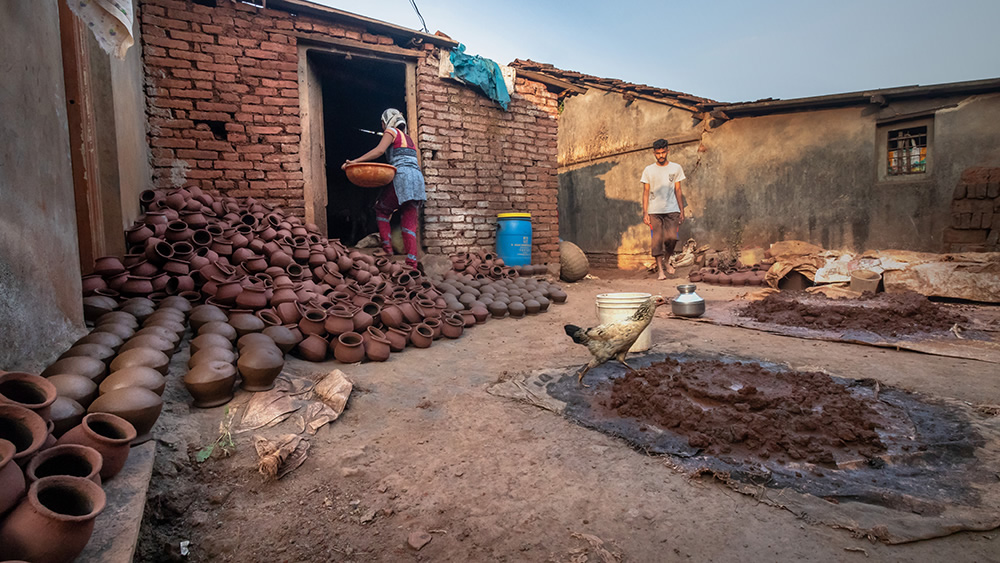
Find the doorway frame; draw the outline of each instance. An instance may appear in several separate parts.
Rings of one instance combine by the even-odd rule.
[[[301,132],[299,153],[304,182],[303,193],[306,222],[316,224],[320,232],[328,235],[327,214],[326,208],[329,202],[326,169],[326,156],[323,103],[321,85],[316,67],[316,62],[309,52],[318,52],[367,58],[396,63],[403,63],[405,67],[405,86],[406,118],[410,134],[418,137],[416,68],[422,53],[393,46],[371,45],[344,39],[330,38],[316,38],[309,40],[300,40],[297,45]]]

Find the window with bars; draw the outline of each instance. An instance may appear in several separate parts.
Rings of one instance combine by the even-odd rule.
[[[888,131],[887,142],[887,175],[896,176],[916,174],[924,174],[927,170],[928,132],[928,127],[926,125]]]

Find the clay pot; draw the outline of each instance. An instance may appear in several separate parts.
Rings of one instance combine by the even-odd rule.
[[[409,331],[405,331],[400,327],[389,327],[385,332],[385,337],[389,340],[391,352],[400,352],[404,350],[409,338]]]
[[[242,350],[237,363],[238,370],[242,378],[241,387],[245,390],[255,392],[268,390],[273,388],[275,380],[282,371],[284,364],[283,354],[274,344],[269,345],[252,347],[248,346]]]
[[[147,348],[160,351],[168,357],[172,356],[177,344],[178,339],[172,332],[172,338],[166,338],[157,334],[146,333],[135,335],[123,344],[119,351],[119,355],[130,350],[142,348]]]
[[[0,403],[0,439],[7,440],[14,444],[16,450],[13,459],[19,465],[23,466],[31,456],[41,449],[49,433],[46,421],[33,411],[17,405]]]
[[[215,361],[222,361],[236,365],[237,355],[231,348],[214,346],[200,349],[188,359],[188,368],[192,369],[196,366],[203,363]]]
[[[215,306],[207,305],[200,305],[192,309],[189,319],[193,330],[197,333],[205,323],[216,321],[226,322],[229,316],[221,309]]]
[[[122,339],[123,341],[131,337],[135,332],[137,328],[127,325],[129,324],[113,323],[104,323],[96,326],[93,332],[105,332],[113,334]]]
[[[96,330],[75,341],[74,346],[82,344],[98,344],[106,346],[116,352],[118,351],[124,342],[124,340],[115,334],[109,332],[99,331]]]
[[[261,334],[270,338],[283,354],[287,354],[299,343],[301,339],[296,337],[290,329],[284,326],[278,325],[270,326],[264,329]]]
[[[566,293],[558,289],[554,289],[549,291],[548,297],[550,298],[553,303],[560,304],[565,303],[568,297]]]
[[[210,361],[198,365],[191,369],[183,378],[183,384],[194,399],[193,406],[200,408],[209,408],[225,404],[233,398],[233,390],[237,373],[236,368],[232,363],[221,361]]]
[[[717,279],[716,283],[720,285],[728,286],[733,285],[732,274],[721,272],[717,275]]]
[[[307,361],[316,362],[323,362],[326,358],[328,344],[326,340],[321,336],[317,334],[310,334],[305,337],[298,345],[296,349],[299,357]]]
[[[462,334],[464,330],[465,324],[464,320],[460,316],[457,318],[453,316],[444,317],[444,321],[441,326],[442,335],[448,338],[455,339],[459,338]]]
[[[104,277],[108,277],[125,271],[125,268],[118,257],[114,256],[104,256],[96,259],[94,265],[93,273]]]
[[[301,312],[295,303],[288,302],[290,303],[280,303],[274,307],[275,312],[282,322],[282,324],[293,324],[298,323],[302,316]]]
[[[85,547],[92,534],[96,517],[104,509],[106,501],[105,493],[100,486],[85,478],[68,476],[50,476],[38,480],[29,487],[26,499],[13,510],[0,526],[0,559],[54,562],[69,562],[74,560]]]
[[[225,337],[231,342],[235,342],[238,338],[238,334],[235,328],[226,321],[212,321],[202,325],[197,332],[199,336],[206,334],[218,334]]]
[[[244,313],[232,313],[229,318],[229,323],[236,331],[238,339],[246,335],[253,333],[258,333],[265,328],[265,324],[263,320],[254,314]]]
[[[51,420],[53,427],[51,431],[51,435],[57,438],[73,427],[79,424],[86,413],[85,408],[77,402],[71,399],[64,397],[57,397],[51,407]]]
[[[47,379],[55,388],[58,396],[74,400],[81,405],[85,407],[89,405],[98,395],[98,386],[94,381],[87,377],[81,375],[71,374],[58,374]]]
[[[469,309],[473,315],[475,319],[476,323],[484,323],[490,314],[488,310],[485,306],[474,306]]]
[[[338,304],[329,309],[324,323],[324,328],[327,333],[331,335],[338,336],[341,334],[354,331],[354,315],[350,309],[348,309],[346,305]]]
[[[17,504],[26,491],[26,484],[22,470],[13,460],[16,449],[13,443],[4,439],[0,439],[0,517]]]
[[[351,364],[361,362],[365,356],[365,351],[362,336],[355,332],[346,332],[338,336],[333,347],[334,357],[342,363]]]
[[[39,375],[22,372],[5,372],[0,375],[0,404],[11,404],[23,407],[33,411],[46,421],[50,418],[51,405],[57,397],[57,388],[47,379]]]
[[[75,444],[62,444],[53,446],[33,456],[26,466],[24,471],[27,482],[32,483],[42,478],[58,475],[81,477],[89,480],[101,486],[100,472],[103,464],[103,459],[100,453],[91,447]]]
[[[244,288],[236,297],[235,302],[237,307],[245,309],[250,309],[255,310],[264,308],[268,306],[267,288],[262,285],[255,284]]]
[[[402,312],[407,323],[412,324],[421,322],[423,318],[411,301],[404,301],[397,304]]]
[[[436,340],[440,339],[442,335],[441,327],[441,323],[440,319],[434,318],[425,319],[423,324],[431,328],[432,332],[432,338]]]
[[[76,356],[88,356],[99,360],[103,362],[107,362],[115,356],[115,351],[109,347],[99,344],[90,343],[88,344],[79,344],[70,348],[61,355],[59,359],[63,359]]]
[[[433,331],[431,327],[424,323],[420,323],[414,326],[410,334],[410,341],[413,346],[419,348],[428,348],[432,343],[433,339]]]
[[[381,310],[380,315],[380,319],[386,327],[397,327],[406,320],[402,310],[397,305],[391,304],[387,304]]]
[[[155,369],[165,376],[168,374],[169,360],[168,356],[161,351],[149,348],[136,348],[120,353],[110,364],[110,371],[114,372],[128,367],[137,366],[146,366]]]
[[[237,342],[237,348],[241,351],[247,347],[253,348],[265,346],[276,346],[275,342],[270,337],[259,332],[251,333],[242,336]]]
[[[279,326],[285,324],[283,320],[275,313],[273,309],[262,309],[255,314],[264,324],[264,328],[275,326]]]
[[[388,360],[391,350],[391,344],[384,332],[373,326],[369,326],[363,336],[365,355],[371,361],[375,361],[379,362]]]
[[[320,336],[324,336],[327,332],[324,326],[327,316],[327,311],[320,308],[309,308],[304,311],[303,315],[298,324],[300,331],[305,335],[310,335],[314,334]]]
[[[503,318],[507,315],[508,309],[508,305],[501,301],[495,301],[488,306],[489,313],[495,318]]]
[[[114,372],[110,375],[100,384],[99,389],[100,394],[105,394],[120,388],[131,387],[142,387],[154,392],[158,395],[162,395],[165,389],[166,379],[162,374],[153,368],[144,366],[131,366]]]
[[[151,438],[150,431],[155,423],[163,407],[163,402],[160,396],[148,389],[137,387],[125,387],[111,391],[100,396],[89,406],[88,413],[110,413],[127,420],[135,429],[137,436],[132,440],[132,445],[137,445],[143,443]]]
[[[128,456],[131,442],[136,436],[136,430],[128,421],[118,416],[107,413],[91,413],[84,416],[81,423],[68,431],[59,438],[56,444],[79,444],[91,447],[101,453],[103,460],[103,465],[100,473],[102,480],[108,480],[118,473],[124,465]]]
[[[526,307],[523,302],[512,301],[508,306],[508,312],[512,318],[520,318],[524,316],[526,312]]]
[[[215,347],[223,348],[231,351],[234,349],[233,344],[228,338],[222,335],[214,333],[208,333],[203,335],[199,335],[190,341],[190,352],[192,356],[197,354],[203,349]]]

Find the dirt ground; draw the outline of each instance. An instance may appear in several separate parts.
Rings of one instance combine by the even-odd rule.
[[[194,453],[217,438],[225,408],[194,410],[180,381],[187,346],[175,356],[165,410],[156,428],[157,454],[136,561],[747,561],[751,560],[844,561],[1000,561],[1000,530],[961,533],[933,540],[893,546],[873,542],[766,505],[707,479],[690,478],[671,469],[664,460],[633,450],[622,441],[582,427],[554,413],[488,394],[485,390],[505,374],[549,368],[578,369],[591,358],[584,347],[573,344],[562,330],[562,324],[594,325],[596,294],[612,291],[644,291],[673,297],[684,276],[661,283],[645,273],[593,272],[599,278],[563,285],[570,299],[543,314],[519,319],[490,320],[469,330],[460,339],[392,355],[388,362],[345,365],[332,361],[317,365],[290,358],[285,371],[317,379],[338,367],[356,384],[344,415],[312,437],[308,461],[279,482],[264,482],[256,469],[252,432],[237,435],[234,454],[197,463]],[[848,378],[875,378],[884,385],[981,404],[1000,404],[1000,381],[995,364],[845,344],[789,338],[757,331],[670,319],[664,307],[652,324],[654,347],[680,345],[687,351],[756,358],[802,370],[818,370]],[[697,287],[710,306],[747,292],[747,288]],[[406,544],[415,531],[431,538],[419,551]],[[182,558],[180,544],[186,540],[190,554]]]

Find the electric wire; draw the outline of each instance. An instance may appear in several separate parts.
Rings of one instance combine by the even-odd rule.
[[[422,26],[422,31],[425,33],[429,33],[429,32],[423,17],[420,12],[415,1],[416,0],[409,0],[411,5],[416,13],[421,22]]]

